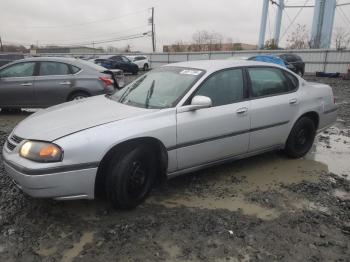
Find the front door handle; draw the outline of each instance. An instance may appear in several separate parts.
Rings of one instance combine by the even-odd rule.
[[[28,82],[26,83],[22,83],[21,86],[32,86],[32,83]]]
[[[295,104],[297,103],[297,98],[293,98],[289,100],[289,104],[292,104],[290,105]]]
[[[236,110],[236,113],[240,115],[241,115],[247,112],[248,110],[248,108],[244,107],[242,108],[240,108]]]
[[[69,81],[64,81],[59,83],[61,85],[69,85],[72,83]]]

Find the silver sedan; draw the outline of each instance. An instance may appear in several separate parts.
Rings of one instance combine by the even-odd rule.
[[[103,94],[112,94],[118,88],[124,84],[123,74],[121,70],[110,70],[86,61],[72,58],[39,57],[41,58],[33,58],[18,60],[10,64],[0,67],[0,107],[4,110],[15,108],[23,108],[27,107],[34,108],[38,108],[46,107],[72,100]]]
[[[3,149],[4,164],[8,173],[22,190],[33,197],[48,197],[58,199],[91,199],[100,194],[106,194],[116,208],[132,208],[141,203],[157,180],[172,177],[224,162],[235,160],[273,150],[283,149],[287,155],[293,158],[303,157],[310,149],[317,131],[330,127],[336,119],[337,109],[331,88],[326,85],[308,82],[286,69],[276,65],[252,61],[223,61],[201,61],[172,64],[153,70],[137,79],[125,88],[112,95],[99,96],[63,104],[33,114],[18,125],[10,135]]]

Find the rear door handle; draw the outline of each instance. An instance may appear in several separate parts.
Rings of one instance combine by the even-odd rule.
[[[72,83],[69,81],[64,81],[59,83],[61,85],[69,85]]]
[[[240,115],[241,115],[247,112],[248,110],[248,108],[244,107],[242,108],[240,108],[236,110],[236,113]]]
[[[32,86],[32,83],[28,82],[26,83],[22,83],[21,86]]]
[[[297,103],[297,98],[293,98],[289,100],[289,104],[292,104],[290,105],[295,104]]]

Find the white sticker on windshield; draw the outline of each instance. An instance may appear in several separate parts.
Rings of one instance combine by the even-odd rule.
[[[202,72],[199,70],[184,70],[180,72],[180,74],[193,75],[197,76]]]

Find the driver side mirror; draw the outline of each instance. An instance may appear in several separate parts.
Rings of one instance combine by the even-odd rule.
[[[205,96],[201,96],[197,95],[199,96],[194,96],[191,101],[191,104],[180,108],[178,108],[178,113],[193,111],[205,108],[208,108],[212,106],[212,101],[209,97]]]

